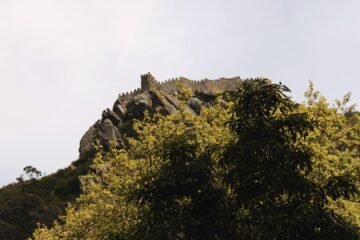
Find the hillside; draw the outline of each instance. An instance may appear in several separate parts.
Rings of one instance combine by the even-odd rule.
[[[194,114],[198,114],[202,106],[209,106],[216,100],[216,93],[224,92],[234,90],[240,86],[242,81],[239,77],[231,78],[223,78],[216,80],[208,80],[194,81],[182,77],[165,81],[160,83],[149,73],[141,76],[141,88],[135,90],[129,93],[120,94],[118,98],[115,102],[112,109],[107,109],[103,111],[101,120],[97,121],[85,134],[80,141],[80,158],[84,157],[91,152],[92,145],[96,139],[100,140],[103,144],[110,140],[114,140],[118,142],[119,146],[123,146],[126,142],[126,137],[135,135],[131,127],[134,120],[143,118],[145,112],[154,113],[158,111],[165,115],[174,113],[179,109],[181,104],[177,96],[180,85],[184,89],[191,89],[192,94],[188,96],[186,109]]]
[[[199,114],[201,108],[205,106],[211,106],[214,102],[218,93],[234,90],[242,85],[242,81],[239,77],[214,80],[193,81],[182,77],[163,82],[159,82],[149,73],[141,76],[141,88],[129,93],[120,94],[112,107],[105,110],[102,114],[101,119],[95,122],[84,135],[80,142],[79,159],[66,168],[38,180],[36,179],[11,184],[0,189],[0,239],[24,239],[30,235],[38,223],[49,225],[63,212],[68,202],[72,202],[80,193],[80,183],[78,177],[87,173],[94,154],[93,143],[98,141],[107,149],[109,141],[115,141],[119,149],[127,146],[127,138],[135,136],[135,132],[132,127],[135,119],[143,119],[145,111],[152,113],[159,112],[165,115],[173,114],[182,106],[179,98],[186,94],[186,103],[185,108],[193,114]],[[188,92],[179,93],[179,89],[192,89]]]
[[[306,102],[299,104],[291,100],[290,89],[282,84],[272,83],[266,78],[243,80],[239,89],[229,94],[218,94],[214,104],[201,108],[200,114],[195,114],[189,108],[189,98],[197,95],[180,83],[175,97],[180,100],[180,110],[166,116],[159,110],[154,114],[146,114],[142,120],[134,121],[132,129],[137,135],[131,138],[125,134],[123,140],[97,147],[89,173],[80,177],[82,193],[52,227],[41,226],[36,229],[31,239],[35,240],[52,239],[206,239],[242,239],[246,240],[271,239],[360,239],[359,184],[359,134],[360,120],[354,106],[349,103],[350,93],[331,106],[319,92],[315,91],[312,83],[305,94]],[[122,144],[127,148],[121,149]]]

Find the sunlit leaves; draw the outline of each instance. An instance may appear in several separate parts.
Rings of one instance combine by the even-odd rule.
[[[214,106],[201,108],[200,116],[194,115],[184,107],[175,114],[164,116],[160,113],[146,113],[143,120],[135,122],[134,127],[138,137],[127,140],[126,150],[118,150],[114,144],[107,152],[99,148],[89,175],[81,178],[83,192],[75,204],[69,206],[65,215],[51,228],[41,227],[36,230],[34,239],[333,239],[354,239],[356,228],[349,223],[360,224],[359,199],[357,193],[360,177],[359,155],[360,141],[360,115],[353,106],[349,106],[350,94],[332,106],[314,88],[312,83],[306,94],[306,104],[295,104],[288,95],[290,90],[285,85],[273,84],[264,78],[245,82],[242,89],[227,102],[218,97]],[[181,89],[177,95],[183,102],[192,95],[191,89]]]

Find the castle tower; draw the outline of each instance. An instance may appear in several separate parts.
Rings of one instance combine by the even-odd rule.
[[[141,76],[141,89],[144,90],[151,90],[155,88],[156,88],[157,84],[157,82],[154,77],[150,74],[150,71],[149,73],[142,75]]]

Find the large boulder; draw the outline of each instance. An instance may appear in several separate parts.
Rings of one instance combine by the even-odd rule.
[[[102,144],[106,146],[109,141],[111,141],[115,140],[118,144],[122,144],[122,137],[118,129],[111,120],[106,118],[102,121],[97,121],[94,125],[89,128],[80,141],[80,149],[79,147],[80,158],[82,159],[87,157],[89,153],[93,152],[94,148],[94,144],[98,141]]]
[[[208,91],[204,90],[202,91],[196,91],[195,94],[199,99],[207,103],[214,103],[217,97],[215,93]]]
[[[106,119],[101,123],[100,127],[101,135],[102,136],[104,140],[119,140],[121,139],[121,135],[118,129],[114,125],[110,119]]]
[[[126,117],[127,110],[126,106],[119,100],[116,100],[113,106],[113,110],[120,118],[124,119],[125,115]]]
[[[81,159],[85,158],[88,153],[93,149],[93,144],[95,140],[98,136],[98,131],[95,127],[95,125],[90,127],[81,139],[80,141],[80,145],[79,149],[80,157]]]
[[[104,111],[103,110],[102,117],[103,122],[106,119],[110,119],[113,124],[114,122],[114,125],[118,125],[122,123],[122,119],[113,111],[109,109],[108,109]]]
[[[166,115],[175,113],[177,110],[177,108],[175,104],[171,101],[169,101],[169,97],[166,96],[166,94],[159,91],[153,91],[152,94],[154,104],[156,107],[160,107],[161,112]]]
[[[190,97],[187,102],[188,106],[197,114],[200,114],[201,109],[202,105],[202,100],[201,102],[198,98],[194,97]]]
[[[126,120],[135,119],[142,119],[146,110],[151,110],[153,107],[153,103],[149,92],[147,90],[146,92],[142,92],[135,96],[126,106],[127,110]]]

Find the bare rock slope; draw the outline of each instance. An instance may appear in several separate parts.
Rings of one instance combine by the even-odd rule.
[[[199,81],[195,81],[182,77],[161,82],[157,81],[150,73],[141,76],[141,88],[129,93],[121,93],[111,109],[107,109],[103,111],[101,119],[91,126],[82,138],[80,142],[80,158],[83,158],[93,150],[93,143],[97,140],[106,145],[110,140],[116,141],[119,145],[123,145],[125,137],[134,135],[131,127],[134,120],[143,118],[145,111],[154,112],[156,108],[165,115],[175,113],[180,107],[180,102],[177,97],[180,86],[184,88],[191,88],[193,95],[188,99],[186,107],[194,114],[199,114],[202,107],[211,105],[216,100],[216,93],[221,92],[232,91],[241,86],[242,81],[240,77],[228,78],[222,78],[215,80],[210,80],[206,79]]]

